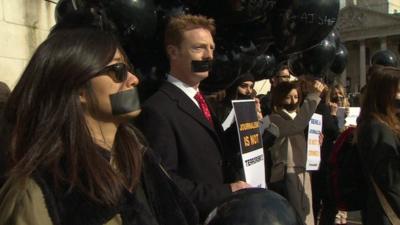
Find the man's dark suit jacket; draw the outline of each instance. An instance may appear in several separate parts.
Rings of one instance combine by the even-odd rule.
[[[162,163],[178,186],[195,204],[199,210],[202,219],[217,205],[220,200],[230,195],[231,192],[229,184],[224,184],[223,163],[223,150],[222,135],[223,131],[221,126],[213,114],[214,126],[210,124],[196,105],[184,92],[174,85],[166,81],[156,93],[147,100],[142,107],[142,112],[138,119],[138,126],[142,131],[146,137],[150,145],[161,158]]]

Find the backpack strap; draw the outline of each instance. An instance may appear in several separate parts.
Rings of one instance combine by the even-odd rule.
[[[384,212],[388,218],[392,225],[396,225],[400,224],[400,220],[399,218],[392,208],[384,195],[382,191],[376,183],[374,178],[373,177],[368,171],[368,170],[365,165],[365,162],[363,162],[363,158],[360,149],[358,149],[358,153],[362,162],[362,165],[364,172],[369,179],[371,183],[378,198],[380,204]]]
[[[390,220],[391,224],[395,225],[400,224],[400,220],[399,218],[393,210],[386,198],[383,194],[381,190],[376,183],[373,177],[370,174],[370,179],[376,193],[378,197],[380,203],[385,213],[389,220]]]

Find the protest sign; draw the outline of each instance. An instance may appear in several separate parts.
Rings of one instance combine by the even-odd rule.
[[[232,102],[233,108],[235,112],[235,118],[237,126],[240,147],[242,155],[242,159],[244,171],[246,182],[255,187],[259,187],[266,188],[265,175],[265,164],[264,159],[262,138],[259,127],[261,127],[257,117],[254,100],[234,100]]]
[[[307,144],[307,155],[306,170],[318,170],[321,159],[320,142],[320,135],[322,132],[322,115],[314,113],[309,123],[308,133]]]

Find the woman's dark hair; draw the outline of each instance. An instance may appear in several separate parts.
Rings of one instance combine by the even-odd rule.
[[[44,172],[52,177],[56,185],[66,185],[70,188],[76,188],[97,202],[107,205],[114,205],[120,197],[124,188],[133,189],[138,182],[141,170],[142,145],[134,131],[126,125],[119,125],[113,148],[113,166],[99,151],[100,147],[96,145],[90,133],[84,117],[83,108],[80,102],[79,95],[82,90],[91,91],[89,80],[100,72],[112,59],[117,49],[123,52],[113,34],[99,30],[88,28],[70,28],[53,31],[45,41],[37,48],[10,97],[5,112],[6,119],[14,125],[9,154],[11,162],[10,169],[10,176],[25,178],[32,176],[35,172]]]
[[[276,75],[274,76],[279,76],[279,73],[284,70],[288,70],[290,74],[293,74],[291,69],[287,61],[285,62],[284,62],[279,65],[278,66],[276,69],[274,74]]]
[[[382,66],[378,65],[374,65],[369,71],[368,75],[370,79],[366,88],[366,92],[363,99],[359,121],[361,122],[373,118],[388,125],[397,135],[400,135],[400,121],[396,115],[397,111],[395,104],[396,95],[399,89],[400,79],[400,69],[398,68]]]
[[[232,100],[234,100],[238,99],[238,87],[243,83],[247,81],[250,81],[254,83],[255,81],[254,75],[249,72],[245,72],[247,73],[242,74],[234,80],[234,81],[228,88],[227,86],[226,93],[225,102],[230,105]]]
[[[283,82],[279,83],[276,87],[272,89],[271,98],[272,96],[272,103],[273,111],[277,111],[283,107],[285,98],[289,94],[291,90],[295,89],[297,90],[299,99],[298,100],[299,104],[301,101],[301,95],[300,88],[298,84],[299,83],[295,81],[293,82]]]

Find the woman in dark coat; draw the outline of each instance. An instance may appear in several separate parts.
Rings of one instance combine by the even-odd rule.
[[[11,143],[7,153],[9,164],[7,180],[0,191],[0,224],[36,225],[67,224],[93,225],[98,224],[116,225],[127,224],[153,225],[162,224],[180,225],[198,224],[198,217],[195,208],[177,188],[152,155],[138,131],[127,123],[129,119],[139,115],[140,105],[137,93],[138,78],[130,72],[127,59],[117,40],[111,33],[87,27],[88,28],[66,28],[53,30],[47,39],[37,49],[11,95],[5,110],[5,117],[12,126]]]
[[[400,111],[400,69],[391,67],[375,66],[370,72],[371,79],[368,83],[359,119],[358,134],[358,146],[361,156],[365,178],[367,179],[368,183],[365,208],[362,211],[363,225],[390,225],[388,218],[385,214],[372,183],[370,178],[373,179],[391,206],[398,218],[400,214],[400,125],[399,115]]]

